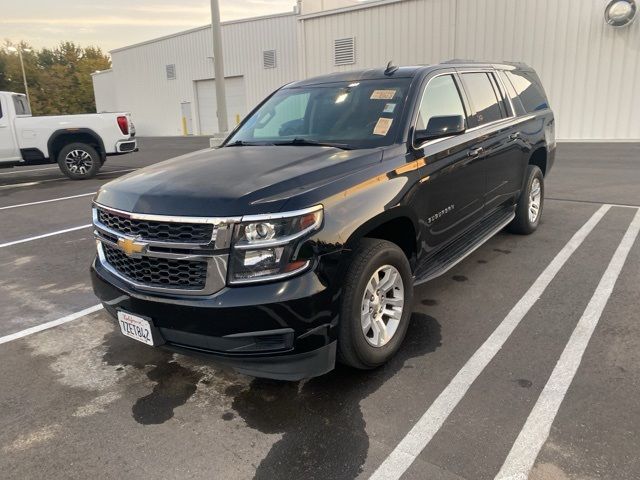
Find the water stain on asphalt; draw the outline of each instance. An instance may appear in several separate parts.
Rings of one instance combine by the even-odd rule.
[[[173,417],[175,408],[185,404],[190,397],[196,392],[198,383],[204,374],[186,367],[173,360],[172,354],[161,350],[136,345],[123,338],[119,332],[114,332],[108,335],[105,342],[107,350],[102,359],[108,364],[121,366],[127,365],[145,372],[147,377],[154,385],[151,393],[138,399],[132,407],[132,415],[135,421],[143,425],[160,424],[165,422]]]
[[[480,264],[486,264],[488,263],[487,260],[479,259],[481,260],[477,260],[477,263]]]
[[[231,386],[226,393],[234,397],[232,407],[244,420],[248,426],[266,434],[282,434],[281,439],[274,444],[267,455],[258,466],[254,478],[259,479],[282,478],[284,471],[289,478],[322,479],[353,479],[361,472],[369,451],[369,440],[364,417],[360,405],[361,401],[376,391],[405,366],[406,361],[433,351],[441,345],[440,326],[435,319],[424,314],[414,313],[403,346],[396,356],[386,366],[370,371],[360,371],[339,365],[329,374],[301,382],[283,382],[260,379],[254,379],[248,387],[240,390]]]
[[[466,276],[462,275],[455,275],[451,278],[455,281],[460,282],[464,282],[468,280],[468,279]]]
[[[500,253],[506,254],[510,254],[511,252],[511,251],[506,249],[502,249],[494,248],[493,251]]]
[[[425,299],[421,301],[422,304],[426,306],[434,306],[438,304],[438,301],[434,299]]]
[[[532,386],[532,382],[530,380],[526,379],[517,379],[513,381],[519,386],[523,388],[529,388]]]
[[[202,374],[186,368],[175,362],[163,362],[151,369],[147,374],[150,380],[156,382],[152,392],[136,401],[132,408],[133,417],[138,423],[146,425],[163,423],[173,417],[175,408],[184,404],[196,391],[198,382]]]

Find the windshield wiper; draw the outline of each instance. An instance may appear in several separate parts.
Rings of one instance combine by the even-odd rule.
[[[229,147],[248,146],[271,146],[275,145],[273,143],[259,142],[247,142],[242,140],[238,140],[231,143],[226,144],[225,147]]]
[[[308,146],[324,146],[337,148],[345,150],[350,150],[353,148],[347,144],[337,143],[321,142],[309,139],[301,138],[297,137],[293,139],[288,141],[273,143],[278,146],[283,145]]]

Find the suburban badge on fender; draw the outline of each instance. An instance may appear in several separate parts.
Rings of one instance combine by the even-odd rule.
[[[137,255],[142,254],[146,251],[147,245],[143,243],[137,242],[133,239],[127,238],[118,238],[117,244],[120,249],[129,257]]]

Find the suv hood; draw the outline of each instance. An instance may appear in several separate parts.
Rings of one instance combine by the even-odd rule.
[[[100,204],[129,212],[171,215],[220,217],[273,212],[279,212],[287,200],[370,165],[381,161],[383,152],[379,149],[357,150],[346,151],[331,147],[301,146],[245,146],[202,150],[147,167],[108,183],[101,188],[95,199]]]

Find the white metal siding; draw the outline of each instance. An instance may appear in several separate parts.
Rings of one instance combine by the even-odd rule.
[[[536,69],[546,89],[557,120],[557,137],[563,139],[640,139],[640,33],[640,21],[625,29],[615,29],[605,24],[603,14],[606,2],[599,0],[458,0],[458,27],[456,31],[456,57],[523,61]]]
[[[196,87],[198,106],[198,114],[200,129],[200,134],[213,134],[218,132],[217,105],[215,89],[215,80],[202,80],[196,82]],[[242,117],[246,110],[245,90],[244,77],[225,78],[226,80],[225,86],[227,101],[228,123],[230,130],[236,126],[238,117]]]
[[[398,65],[434,63],[453,58],[523,61],[536,69],[542,80],[557,118],[557,136],[561,139],[640,139],[640,20],[625,29],[614,29],[604,23],[603,14],[606,2],[602,0],[405,0],[398,2],[389,1],[343,12],[302,18],[304,37],[303,76],[314,76],[330,72],[383,66],[391,59]],[[356,63],[348,66],[335,66],[333,60],[333,40],[351,36],[356,36]]]
[[[382,0],[369,3],[356,3],[343,10],[298,16],[292,14],[224,23],[222,29],[226,76],[244,76],[247,111],[278,87],[293,80],[339,71],[385,66],[390,59],[397,65],[437,63],[452,58],[523,61],[534,67],[542,79],[557,117],[557,136],[561,139],[640,139],[640,20],[624,29],[613,29],[603,21],[604,0]],[[94,75],[98,108],[131,111],[141,135],[175,135],[182,133],[180,107],[181,101],[197,105],[195,81],[213,78],[211,31],[208,26],[113,52],[113,74]],[[334,66],[334,40],[355,37],[355,64]],[[277,68],[264,69],[263,51],[277,50]],[[165,67],[175,63],[176,79],[167,81]],[[111,77],[115,85],[113,93],[108,92],[107,80]],[[345,3],[323,0],[319,5]]]
[[[314,76],[336,71],[342,71],[385,66],[390,59],[397,65],[404,65],[433,63],[453,57],[455,2],[450,0],[408,0],[405,1],[372,6],[334,14],[303,19],[306,69],[305,76]],[[334,66],[334,39],[356,37],[355,64],[343,66]]]
[[[118,93],[118,107],[131,112],[139,135],[182,135],[181,103],[188,102],[197,106],[195,81],[214,78],[211,27],[203,27],[176,35],[113,51],[112,58],[115,88]],[[225,76],[244,76],[245,110],[239,113],[243,116],[256,104],[275,89],[298,78],[296,16],[290,14],[237,22],[227,22],[222,25]],[[264,50],[276,50],[278,54],[277,68],[263,69],[263,54]],[[175,64],[176,80],[167,80],[166,68],[170,64]],[[230,125],[235,125],[235,111],[233,121]]]

